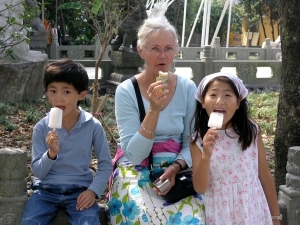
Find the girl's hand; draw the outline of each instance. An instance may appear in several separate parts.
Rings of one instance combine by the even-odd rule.
[[[59,137],[56,131],[49,131],[47,136],[46,139],[46,143],[48,144],[49,148],[49,155],[55,156],[57,155],[59,151],[59,147],[58,143]]]
[[[149,98],[150,104],[150,109],[154,111],[161,111],[164,105],[163,104],[166,99],[167,99],[167,95],[169,91],[169,90],[166,89],[167,85],[168,84],[164,84],[162,81],[158,81],[151,84],[148,89],[147,92]]]
[[[273,221],[273,225],[280,225],[281,223],[281,221],[277,220],[271,220]]]
[[[213,149],[215,145],[215,141],[218,135],[218,133],[216,129],[210,128],[205,135],[203,139],[203,149],[202,156],[204,156],[211,157],[213,150]]]

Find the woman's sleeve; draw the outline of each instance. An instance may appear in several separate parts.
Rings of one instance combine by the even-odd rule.
[[[194,82],[192,81],[191,81],[187,83],[186,88],[187,97],[186,100],[186,114],[184,118],[184,128],[182,136],[182,148],[179,155],[175,158],[178,159],[184,159],[187,164],[190,168],[192,166],[192,162],[190,150],[190,141],[191,133],[190,135],[191,128],[191,124],[195,109],[195,102],[196,104],[195,94],[197,90],[197,88]]]
[[[135,92],[130,80],[129,81],[125,81],[117,87],[115,95],[115,112],[118,130],[119,131],[121,147],[125,155],[129,161],[136,165],[140,165],[143,160],[149,156],[153,144],[153,140],[148,139],[143,136],[139,133],[140,121],[140,115],[136,98]]]

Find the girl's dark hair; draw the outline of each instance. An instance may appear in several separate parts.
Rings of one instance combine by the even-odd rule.
[[[49,63],[46,67],[44,75],[44,87],[46,91],[50,83],[55,82],[64,82],[73,85],[79,94],[83,91],[88,91],[88,84],[89,80],[88,75],[85,69],[81,64],[70,59],[64,59],[66,60],[62,60],[55,62]],[[76,104],[79,105],[80,101]]]
[[[231,122],[234,130],[239,136],[238,142],[241,144],[242,150],[246,150],[251,144],[255,140],[258,133],[258,129],[255,125],[250,118],[250,113],[249,115],[250,108],[248,104],[246,97],[240,103],[240,105],[229,122]],[[194,121],[193,133],[195,133],[195,137],[191,143],[195,144],[199,136],[203,139],[204,136],[209,128],[207,125],[208,123],[209,117],[206,111],[202,106],[200,102],[196,100],[196,107],[195,112],[193,117]],[[229,84],[233,90],[237,98],[239,98],[239,94],[237,89],[235,85],[232,80],[224,76],[220,76],[213,79],[207,84],[202,94],[202,99],[205,96],[211,83],[215,81],[215,80],[219,80],[225,82]]]

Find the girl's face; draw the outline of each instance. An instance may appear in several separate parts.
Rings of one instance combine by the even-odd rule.
[[[145,61],[146,65],[146,70],[152,73],[158,74],[159,71],[165,72],[169,71],[172,65],[176,52],[176,41],[174,35],[169,31],[161,30],[157,32],[153,32],[148,36],[147,40],[142,48],[143,49],[139,48],[139,52],[141,57]]]
[[[212,112],[219,112],[224,114],[223,124],[221,129],[225,129],[226,125],[231,119],[233,116],[235,112],[239,107],[240,103],[240,99],[235,95],[234,91],[230,85],[226,82],[225,81],[215,80],[208,87],[207,92],[204,97],[203,100],[202,107],[207,110],[206,111],[209,116]],[[227,128],[228,128],[232,127],[232,123],[228,123]]]

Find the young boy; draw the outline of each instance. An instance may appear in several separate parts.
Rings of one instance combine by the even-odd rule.
[[[84,99],[87,93],[88,87],[88,76],[86,71],[82,65],[71,60],[64,60],[56,62],[50,63],[46,68],[44,76],[44,85],[48,97],[52,107],[57,107],[63,110],[62,128],[55,131],[48,127],[49,114],[36,124],[33,131],[32,154],[32,160],[31,165],[34,176],[33,187],[34,192],[27,202],[22,219],[21,225],[48,224],[53,224],[55,218],[59,210],[64,210],[71,224],[82,225],[100,225],[99,218],[99,206],[95,201],[104,191],[109,178],[112,172],[112,162],[106,136],[100,122],[89,113],[82,110],[79,106],[80,101]],[[94,149],[98,162],[98,169],[94,178],[93,172],[89,168],[92,158],[92,148]]]

